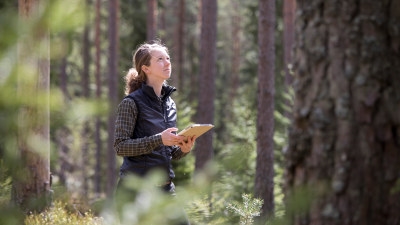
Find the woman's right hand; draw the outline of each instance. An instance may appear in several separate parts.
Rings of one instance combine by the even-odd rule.
[[[176,128],[168,128],[161,133],[162,141],[164,145],[169,146],[177,145],[184,140],[184,137],[182,136],[178,136],[173,132],[177,132],[179,130]]]

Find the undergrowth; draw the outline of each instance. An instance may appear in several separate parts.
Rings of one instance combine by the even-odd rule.
[[[90,211],[82,214],[81,212],[77,211],[73,212],[68,210],[66,204],[59,201],[56,201],[52,207],[45,211],[39,214],[31,214],[26,217],[25,221],[25,225],[41,225],[45,224],[58,225],[83,225],[81,224],[90,225],[103,225],[103,219],[99,217],[94,216]]]

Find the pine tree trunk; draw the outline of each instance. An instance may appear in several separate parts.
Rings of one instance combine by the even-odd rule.
[[[109,30],[108,34],[109,40],[109,56],[108,67],[109,71],[108,78],[109,98],[109,102],[110,112],[108,118],[108,135],[107,158],[108,162],[107,175],[107,196],[111,198],[116,182],[116,158],[114,148],[113,149],[114,136],[115,118],[116,120],[115,110],[117,106],[118,98],[117,88],[118,82],[118,28],[119,0],[109,0]]]
[[[262,218],[272,214],[274,210],[274,197],[273,193],[274,187],[274,169],[273,165],[274,161],[274,142],[273,138],[274,132],[274,122],[275,72],[275,22],[275,0],[259,0],[258,42],[259,50],[258,77],[258,104],[257,127],[257,156],[256,163],[255,186],[255,197],[261,198],[264,202],[262,209]]]
[[[86,0],[85,4],[86,10],[85,9],[86,19],[86,23],[84,27],[83,38],[82,42],[83,44],[82,48],[83,64],[82,76],[81,85],[83,97],[87,99],[90,97],[90,93],[89,86],[90,78],[89,71],[91,59],[90,54],[90,47],[91,47],[89,38],[90,26],[89,24],[90,20],[89,13],[90,1]],[[88,121],[84,121],[83,126],[81,132],[81,139],[82,147],[81,145],[82,155],[81,166],[80,166],[82,174],[81,176],[82,180],[82,185],[83,197],[86,198],[88,197],[89,187],[89,180],[87,171],[89,171],[89,139],[91,130]]]
[[[294,116],[289,135],[289,148],[287,153],[286,184],[289,199],[296,196],[296,189],[305,189],[309,195],[309,207],[292,215],[293,224],[329,225],[334,224],[378,224],[383,225],[400,224],[400,140],[400,34],[397,30],[400,26],[400,2],[367,0],[363,1],[314,1],[298,2],[298,19],[296,17],[295,88]]]
[[[233,107],[233,102],[235,99],[239,85],[239,81],[241,54],[240,49],[241,51],[241,42],[240,38],[241,34],[241,14],[237,13],[240,9],[240,3],[235,1],[232,1],[233,14],[231,15],[232,19],[231,25],[232,27],[232,48],[231,77],[231,85],[230,89],[229,98],[233,101],[229,104]],[[231,110],[227,110],[229,111],[233,111],[233,109]]]
[[[295,24],[294,17],[296,4],[296,0],[283,0],[283,18],[284,22],[283,35],[283,46],[284,62],[285,80],[285,84],[286,94],[292,86],[293,80],[293,76],[290,72],[290,69],[293,65],[293,56],[292,51],[293,53],[294,35],[294,22]],[[292,107],[292,103],[288,100],[285,100],[285,105],[289,108],[285,112],[285,116],[290,119],[291,117],[290,112]]]
[[[147,20],[146,24],[147,28],[147,40],[149,40],[150,41],[155,39],[157,34],[157,0],[147,0]]]
[[[184,41],[185,31],[184,33],[185,15],[185,0],[180,0],[175,2],[176,5],[177,3],[176,12],[177,16],[178,14],[178,21],[176,24],[176,29],[174,37],[175,37],[174,44],[174,55],[176,59],[175,58],[173,66],[175,73],[174,71],[173,85],[177,85],[176,86],[178,90],[182,90],[184,86],[185,81],[185,77],[183,74],[184,60],[183,56],[185,43]]]
[[[70,130],[66,127],[56,130],[56,141],[58,152],[57,150],[58,156],[58,163],[60,166],[57,172],[57,176],[59,177],[59,183],[65,186],[67,179],[67,172],[71,172],[71,166],[69,158],[69,154],[70,150],[69,145],[72,142],[69,140],[70,134]],[[60,77],[60,88],[63,94],[64,102],[67,102],[70,98],[68,91],[68,78],[66,68],[67,70],[67,57],[63,56],[61,59],[59,71]]]
[[[23,35],[19,43],[19,60],[18,95],[21,101],[25,103],[20,109],[18,124],[19,128],[18,132],[19,164],[18,170],[14,171],[12,193],[12,199],[13,203],[19,206],[26,212],[37,211],[42,211],[51,204],[50,154],[49,95],[50,72],[49,53],[49,34],[46,27],[42,27],[42,33],[37,34],[37,36],[29,35]],[[37,12],[37,7],[43,7],[44,2],[24,0],[26,1],[19,1],[19,11],[21,19],[27,22],[32,15]]]
[[[96,0],[95,7],[95,47],[95,73],[96,95],[96,100],[100,100],[102,91],[101,72],[100,59],[101,61],[101,53],[100,38],[101,34],[100,29],[100,18],[101,0]],[[103,164],[102,153],[102,142],[100,133],[101,129],[100,124],[101,126],[101,120],[99,116],[96,116],[95,121],[95,136],[96,152],[95,156],[96,160],[95,171],[95,180],[94,185],[96,194],[98,194],[102,191],[101,189],[101,185],[102,169],[101,165]]]
[[[213,123],[214,117],[215,82],[216,70],[216,37],[217,25],[216,27],[217,19],[217,5],[216,0],[202,0],[202,20],[201,27],[200,50],[200,65],[199,88],[199,100],[197,112],[197,123],[207,123],[205,124]],[[212,135],[212,130],[200,137],[197,141],[196,148],[194,152],[196,157],[195,164],[195,170],[198,171],[204,168],[204,166],[213,158]]]

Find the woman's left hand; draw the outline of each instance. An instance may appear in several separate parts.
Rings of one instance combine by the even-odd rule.
[[[193,137],[189,137],[188,136],[187,141],[180,142],[178,145],[181,149],[181,150],[183,153],[187,153],[190,152],[194,145],[196,138],[195,136],[191,136]]]

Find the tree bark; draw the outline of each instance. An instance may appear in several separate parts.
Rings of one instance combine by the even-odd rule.
[[[293,66],[293,56],[294,32],[294,25],[295,21],[294,20],[296,4],[296,0],[283,0],[283,18],[284,22],[283,35],[283,48],[284,60],[285,82],[285,87],[287,94],[292,86],[293,80],[293,76],[290,71]],[[291,117],[290,112],[292,107],[292,103],[288,100],[285,100],[285,103],[288,108],[285,112],[285,116],[290,119]]]
[[[115,110],[117,106],[118,98],[117,88],[118,80],[118,24],[119,4],[119,0],[109,0],[109,31],[108,35],[109,43],[109,59],[108,64],[109,72],[108,77],[109,99],[109,104],[110,110],[108,120],[108,135],[107,158],[108,162],[107,179],[107,196],[111,198],[116,182],[116,159],[115,152],[113,149],[114,136],[115,118],[116,120]]]
[[[215,80],[216,72],[216,39],[217,25],[216,27],[217,19],[217,5],[216,0],[202,0],[202,10],[201,8],[202,16],[200,46],[200,65],[199,88],[199,100],[197,112],[197,123],[213,123],[214,117]],[[197,142],[194,153],[196,158],[195,163],[195,170],[197,171],[202,170],[205,166],[213,157],[214,153],[213,154],[212,139],[213,131],[211,130],[198,139]]]
[[[157,0],[147,0],[147,24],[146,22],[147,30],[147,40],[150,41],[155,39],[157,35]]]
[[[256,163],[255,186],[255,197],[261,198],[264,202],[262,209],[262,217],[272,215],[274,210],[274,197],[273,193],[274,187],[274,169],[273,165],[274,161],[274,142],[273,138],[274,132],[274,113],[275,81],[275,37],[275,0],[259,0],[258,42],[259,50],[258,77],[258,104],[257,127],[257,154]]]
[[[100,65],[101,57],[100,34],[101,36],[100,23],[100,18],[101,0],[96,0],[95,7],[95,71],[96,97],[97,101],[101,99],[102,88],[101,75],[101,67]],[[100,133],[101,129],[101,120],[99,116],[96,116],[95,121],[95,136],[96,152],[95,156],[96,160],[95,169],[95,180],[94,184],[96,195],[102,192],[101,185],[102,169],[101,165],[103,164],[102,153],[102,142]]]
[[[58,164],[60,165],[59,170],[57,174],[59,178],[59,183],[66,186],[67,176],[67,172],[71,172],[71,164],[69,158],[70,147],[69,146],[71,140],[69,140],[70,135],[70,131],[65,127],[56,131],[56,142],[58,147],[57,150],[59,158],[58,159]],[[60,88],[63,94],[63,98],[64,102],[70,101],[70,96],[68,92],[68,87],[67,64],[67,57],[64,55],[61,59],[59,71],[60,77]]]
[[[241,15],[238,13],[240,9],[239,4],[241,3],[234,1],[232,1],[233,12],[232,17],[231,28],[232,26],[232,50],[231,73],[232,75],[230,92],[229,94],[231,101],[230,105],[233,106],[233,102],[235,99],[239,85],[239,79],[241,55],[241,42],[240,38],[241,34]],[[234,109],[230,110],[228,111],[234,111],[232,110]]]
[[[49,34],[47,28],[44,24],[40,24],[43,31],[35,36],[27,34],[22,36],[18,46],[19,61],[18,96],[22,103],[19,113],[19,118],[18,122],[19,130],[17,135],[20,161],[18,169],[14,172],[12,192],[12,202],[20,207],[26,212],[41,211],[50,206],[51,202],[50,156],[49,94],[49,77],[50,73],[49,52]],[[37,12],[38,7],[43,7],[43,2],[39,1],[25,0],[26,1],[19,0],[19,13],[22,21],[27,22],[32,15]]]
[[[183,56],[185,43],[184,40],[185,34],[184,30],[185,18],[185,0],[179,0],[174,3],[179,5],[176,8],[176,13],[178,16],[178,21],[176,26],[174,46],[174,56],[176,56],[173,65],[175,73],[173,80],[173,84],[176,85],[176,86],[178,90],[182,90],[184,86],[185,81],[185,77],[183,74],[184,62],[184,58]]]
[[[231,70],[231,77],[230,82],[231,82],[228,100],[229,101],[226,106],[227,108],[225,117],[226,121],[234,121],[233,114],[234,108],[233,110],[235,100],[238,93],[240,79],[241,51],[241,41],[242,27],[241,22],[242,18],[240,13],[238,13],[241,7],[240,2],[232,1],[232,13],[231,17],[232,17],[231,23],[232,31],[232,47]]]
[[[90,26],[89,24],[90,22],[89,10],[90,4],[89,0],[85,0],[85,5],[86,23],[84,27],[83,37],[82,44],[83,42],[82,51],[82,55],[83,67],[81,85],[83,96],[83,98],[88,99],[90,96],[90,91],[89,87],[90,79],[90,74],[89,76],[91,59],[90,52],[90,47],[91,47],[89,38]],[[89,190],[89,180],[87,176],[89,174],[85,171],[88,171],[89,163],[89,139],[91,130],[90,128],[89,121],[84,121],[83,126],[81,131],[82,155],[80,165],[82,173],[81,173],[83,197],[87,198]]]
[[[293,119],[289,134],[289,146],[287,154],[286,180],[288,198],[295,198],[298,189],[303,188],[309,193],[309,207],[292,213],[293,224],[329,225],[334,224],[400,224],[400,193],[399,189],[400,179],[400,88],[400,34],[397,29],[400,25],[400,3],[396,1],[382,1],[366,0],[361,2],[355,0],[342,2],[313,0],[305,2],[299,1],[297,5],[299,16],[296,21],[295,78],[294,85],[295,95]]]

